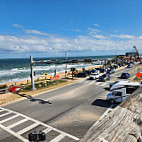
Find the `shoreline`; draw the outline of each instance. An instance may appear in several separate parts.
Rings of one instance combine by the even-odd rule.
[[[31,83],[31,79],[29,78],[25,78],[18,80],[19,79],[15,79],[14,81],[4,82],[6,83],[0,83],[0,85],[2,85],[6,84],[7,86],[14,85],[18,85],[19,86],[21,84],[30,84]],[[43,75],[39,75],[36,77],[34,77],[34,79],[35,81],[40,80],[49,80],[49,77],[48,76],[54,76],[54,73],[49,74],[47,77],[46,77]],[[64,78],[65,77],[65,73],[62,71],[60,72],[58,72],[55,74],[60,76],[60,78]],[[85,69],[87,70],[97,68],[95,67],[100,67],[104,65],[95,65],[91,67],[86,67]],[[82,68],[79,68],[78,71],[82,71]],[[68,74],[70,72],[68,69]]]
[[[23,93],[26,94],[28,97],[28,95],[33,96],[37,96],[43,93],[53,90],[58,89],[58,88],[66,86],[74,83],[80,80],[81,79],[83,78],[79,78],[79,79],[70,80],[70,79],[65,82],[57,84],[42,88],[37,89],[33,91],[31,90],[24,92],[21,91],[22,95]],[[0,106],[2,106],[16,102],[22,100],[26,99],[24,96],[24,98],[14,93],[8,92],[9,93],[1,94],[0,95]],[[98,65],[96,66],[95,64],[95,66],[87,68],[86,69],[86,70],[91,69],[93,69],[97,67],[101,67],[103,65]],[[63,73],[56,73],[60,75],[60,78],[63,77],[61,78],[65,77],[65,73],[61,72]],[[25,83],[27,81],[25,80],[23,81],[19,81],[18,80],[17,85],[21,83]],[[16,82],[10,82],[12,83],[8,83],[7,85],[13,84]],[[83,69],[78,70],[80,71]],[[44,76],[43,78],[45,78]]]

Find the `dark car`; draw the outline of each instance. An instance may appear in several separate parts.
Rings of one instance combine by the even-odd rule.
[[[128,64],[127,68],[132,68],[132,65],[130,64]]]
[[[121,76],[122,79],[126,79],[130,77],[130,74],[128,73],[122,73]]]
[[[95,68],[95,69],[100,71],[100,73],[104,73],[106,70],[103,68]]]
[[[84,73],[79,73],[75,76],[78,77],[85,77],[88,76]]]
[[[110,75],[108,74],[104,74],[98,78],[100,79],[98,80],[103,81],[110,80]]]
[[[86,76],[90,75],[91,73],[91,71],[87,70],[86,71],[82,72],[86,74]]]

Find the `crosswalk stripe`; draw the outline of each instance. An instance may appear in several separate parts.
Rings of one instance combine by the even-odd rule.
[[[0,123],[0,128],[1,128],[8,132],[19,139],[24,142],[29,142],[29,141],[20,135],[19,135],[13,131],[9,129],[1,124]]]
[[[59,135],[49,142],[58,142],[64,138],[66,136],[63,134],[61,134]]]
[[[10,129],[18,125],[27,121],[29,120],[27,119],[23,119],[13,124],[8,126],[9,130]]]
[[[23,119],[15,123],[10,125],[11,126],[5,127],[7,126],[2,125],[2,123],[0,123],[1,128],[2,128],[8,132],[12,134],[21,140],[25,142],[28,142],[27,139],[26,139],[20,135],[26,132],[39,125],[45,126],[46,127],[44,131],[44,132],[48,133],[49,131],[53,130],[59,133],[59,134],[63,134],[59,136],[61,137],[58,137],[58,139],[64,136],[62,135],[66,135],[65,136],[73,139],[77,141],[79,141],[79,138],[76,137],[63,131],[57,129],[51,126],[39,121],[29,117],[20,113],[4,108],[0,107],[0,111],[2,109],[4,111],[8,111],[9,113],[13,113],[19,116],[23,117]],[[11,128],[12,128],[18,125],[19,124],[20,124],[24,122],[30,120],[35,123],[23,129],[18,132],[14,132]],[[9,120],[11,118],[10,116]]]
[[[44,133],[47,133],[51,131],[53,129],[49,128],[45,128],[47,129],[43,130]]]
[[[26,132],[39,125],[39,123],[35,123],[31,125],[17,132],[19,135],[20,135]]]
[[[96,85],[102,84],[101,83],[101,82],[97,82]]]
[[[0,112],[5,111],[1,109]]]
[[[100,86],[104,86],[108,83],[103,83],[105,84],[101,84]]]
[[[1,117],[5,116],[11,113],[12,112],[7,112],[1,115],[0,116]]]
[[[18,114],[15,115],[10,117],[1,121],[0,122],[1,123],[5,123],[6,122],[19,116]]]

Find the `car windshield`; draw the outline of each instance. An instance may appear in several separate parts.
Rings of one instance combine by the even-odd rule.
[[[115,84],[119,82],[120,81],[116,81],[112,84]]]

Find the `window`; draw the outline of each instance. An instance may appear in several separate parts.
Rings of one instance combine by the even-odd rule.
[[[122,96],[122,92],[114,92],[114,95],[117,96]]]
[[[126,92],[127,94],[131,94],[140,86],[135,86],[137,87],[132,87],[126,88]]]

